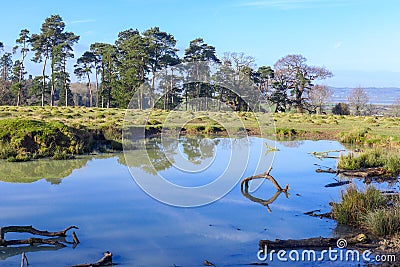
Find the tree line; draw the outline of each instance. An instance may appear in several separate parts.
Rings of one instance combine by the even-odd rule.
[[[83,102],[71,93],[71,75],[68,71],[67,65],[74,56],[73,49],[79,40],[79,36],[67,30],[63,19],[58,15],[52,15],[44,20],[39,33],[31,33],[26,29],[21,30],[12,51],[5,51],[4,44],[0,42],[0,105],[30,105],[71,106],[82,105],[106,108],[115,107],[124,109],[142,84],[147,84],[150,89],[150,96],[142,98],[139,102],[139,108],[153,105],[165,109],[171,109],[184,102],[187,109],[192,107],[187,104],[194,98],[207,97],[225,102],[235,110],[244,110],[248,109],[242,98],[225,88],[215,84],[183,84],[179,79],[179,75],[174,74],[174,66],[178,66],[182,63],[205,62],[220,64],[220,70],[226,74],[234,75],[239,80],[245,77],[256,85],[261,101],[268,103],[274,112],[294,111],[299,112],[324,113],[323,107],[332,95],[329,87],[315,83],[333,76],[325,67],[309,66],[305,57],[301,55],[288,55],[281,58],[272,66],[261,66],[256,69],[255,59],[242,53],[225,53],[220,59],[217,55],[215,47],[206,43],[201,37],[190,41],[181,58],[178,54],[175,36],[156,27],[140,32],[136,29],[130,29],[120,32],[114,44],[95,42],[79,57],[75,59],[73,75],[86,84],[87,101]],[[163,83],[171,83],[170,88],[158,103],[151,103],[156,97],[156,73],[168,69],[172,72],[166,71]],[[41,75],[33,77],[26,71],[26,63],[29,59],[41,66]],[[218,75],[219,80],[224,75]]]

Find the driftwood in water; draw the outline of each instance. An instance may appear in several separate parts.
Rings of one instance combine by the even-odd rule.
[[[338,174],[342,174],[346,176],[358,177],[365,178],[372,177],[387,176],[388,172],[384,169],[380,167],[376,167],[372,168],[367,168],[356,170],[344,170],[340,169],[336,170],[329,168],[324,169],[320,168],[317,169],[316,172],[321,173],[332,173],[338,175]]]
[[[242,180],[241,184],[241,188],[243,188],[243,186],[246,188],[248,188],[248,184],[251,180],[258,179],[266,179],[270,180],[275,187],[279,192],[287,192],[289,189],[289,185],[285,185],[287,186],[284,188],[281,187],[274,177],[270,175],[270,173],[272,169],[272,167],[270,167],[268,171],[263,174],[261,174],[249,177]]]
[[[5,234],[10,232],[23,233],[30,233],[34,235],[44,236],[49,237],[65,237],[67,232],[72,229],[79,229],[75,226],[71,226],[61,231],[53,232],[44,231],[38,230],[30,226],[7,226],[0,228],[0,246],[5,247],[15,245],[26,245],[24,244],[32,245],[41,244],[52,245],[56,247],[65,247],[65,245],[57,240],[52,239],[34,238],[23,239],[15,240],[5,240]]]
[[[326,158],[331,158],[336,159],[340,157],[338,156],[331,156],[330,153],[336,153],[343,152],[346,150],[327,150],[329,151],[315,152],[311,152],[307,154],[310,154],[321,160],[321,159]]]
[[[52,232],[38,230],[34,228],[31,226],[7,226],[5,227],[1,227],[0,230],[0,239],[4,239],[4,237],[5,233],[12,232],[16,232],[20,233],[24,232],[29,233],[36,235],[52,237],[59,236],[66,236],[67,231],[68,231],[72,229],[79,229],[78,227],[74,226],[70,226],[63,230],[62,231]]]
[[[284,250],[287,249],[323,249],[334,248],[340,246],[340,248],[348,247],[349,248],[375,248],[379,245],[375,243],[367,238],[365,234],[359,234],[359,235],[343,237],[344,238],[325,238],[321,237],[304,239],[294,240],[291,239],[287,240],[282,240],[276,239],[275,241],[267,240],[260,240],[259,245],[262,250],[266,247],[270,250],[273,249],[280,249]]]
[[[69,266],[72,267],[90,267],[105,266],[109,266],[113,265],[112,258],[112,253],[108,251],[106,251],[101,259],[95,263],[88,263],[75,265]]]
[[[332,212],[322,213],[315,213],[317,212],[321,212],[321,210],[315,210],[307,212],[306,212],[303,214],[314,217],[319,217],[320,219],[324,218],[333,219],[333,214]]]

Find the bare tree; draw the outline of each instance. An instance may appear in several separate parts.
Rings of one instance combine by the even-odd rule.
[[[391,108],[391,112],[393,116],[398,117],[400,116],[400,98],[397,98],[393,103]]]
[[[361,115],[361,111],[364,110],[369,100],[369,98],[367,94],[363,88],[359,87],[353,89],[348,97],[348,101],[350,105],[353,109],[354,110],[354,114],[358,116]]]
[[[275,72],[275,77],[285,80],[289,90],[290,90],[293,97],[291,101],[298,112],[303,112],[305,104],[304,99],[305,101],[304,95],[310,90],[312,86],[312,82],[316,80],[322,80],[333,76],[331,72],[324,67],[310,66],[306,64],[307,59],[301,55],[287,55],[276,62],[274,66]]]
[[[323,109],[324,104],[325,104],[332,98],[333,92],[328,86],[324,85],[316,85],[311,88],[311,89],[308,94],[308,98],[309,98],[311,104],[315,107],[318,114],[322,114],[324,112]]]

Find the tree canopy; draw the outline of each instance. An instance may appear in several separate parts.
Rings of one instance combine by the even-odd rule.
[[[288,55],[281,58],[273,66],[256,66],[254,58],[243,53],[234,52],[224,53],[222,57],[218,57],[215,46],[209,44],[202,38],[196,38],[190,41],[181,58],[178,54],[177,41],[171,33],[163,31],[158,27],[153,27],[142,32],[137,29],[131,28],[120,32],[114,43],[104,43],[96,42],[74,60],[73,73],[78,80],[86,84],[86,92],[79,95],[71,90],[71,77],[69,65],[75,56],[74,47],[78,42],[80,37],[74,33],[67,30],[67,26],[60,15],[51,15],[45,19],[38,33],[32,33],[27,29],[21,29],[12,53],[4,50],[4,44],[0,42],[0,87],[1,93],[0,104],[15,105],[78,105],[125,108],[135,94],[139,92],[138,108],[153,106],[165,109],[172,109],[182,102],[186,109],[198,109],[207,108],[209,99],[221,101],[235,110],[244,110],[255,109],[245,104],[249,99],[258,101],[257,109],[262,110],[271,107],[274,112],[282,112],[290,110],[314,112],[322,112],[322,105],[330,98],[327,86],[315,85],[316,81],[331,77],[332,73],[324,67],[307,65],[307,59],[302,55]],[[28,57],[41,66],[41,76],[33,77],[25,67]],[[252,95],[245,89],[235,93],[231,88],[246,88],[251,85],[257,86],[258,95]],[[168,88],[161,99],[157,87],[161,84]],[[187,73],[192,83],[187,83],[182,77],[182,72]],[[213,64],[219,64],[218,73],[212,73]],[[205,98],[205,100],[190,104],[191,99]],[[149,86],[150,90],[141,92],[141,85]],[[156,75],[162,75],[162,79],[156,84]],[[206,62],[203,64],[189,64],[195,62]],[[179,63],[186,63],[185,68]],[[192,81],[208,81],[208,83]]]

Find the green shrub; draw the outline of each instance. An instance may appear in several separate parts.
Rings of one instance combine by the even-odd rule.
[[[340,133],[339,138],[340,142],[347,143],[357,144],[358,143],[364,143],[366,139],[367,134],[370,129],[368,128],[364,129],[356,129],[349,132],[344,132]]]
[[[365,168],[381,167],[385,169],[389,175],[397,176],[400,172],[400,157],[396,154],[377,149],[371,149],[362,153],[357,156],[353,153],[349,153],[348,155],[341,155],[339,159],[338,166],[336,166],[340,169],[349,170],[355,170]]]
[[[385,196],[377,189],[371,186],[367,187],[367,189],[363,192],[359,191],[356,186],[349,186],[346,191],[341,193],[341,203],[334,203],[332,211],[334,219],[340,224],[354,225],[358,226],[362,224],[363,218],[367,212],[374,211],[382,207],[386,207],[388,202]]]
[[[18,151],[8,143],[0,143],[0,159],[6,159],[14,157],[18,154]]]
[[[400,232],[400,209],[399,205],[394,207],[383,209],[375,209],[377,210],[367,212],[363,219],[362,226],[366,229],[373,234],[377,236],[384,237],[389,235],[393,235]]]
[[[332,109],[332,113],[336,115],[350,115],[350,109],[348,104],[344,103],[337,103]]]

